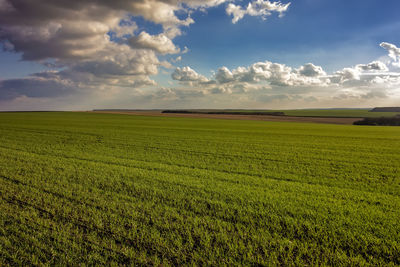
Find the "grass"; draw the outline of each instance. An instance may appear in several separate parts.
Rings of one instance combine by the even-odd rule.
[[[323,265],[394,266],[400,264],[400,176],[400,129],[396,127],[369,127],[297,123],[219,120],[80,113],[2,113],[0,117],[0,265],[221,265]]]

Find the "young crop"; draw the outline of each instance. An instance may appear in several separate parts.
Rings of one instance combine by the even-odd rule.
[[[57,112],[51,113],[0,113],[0,265],[225,265],[326,265],[391,266],[400,265],[400,197],[400,128],[393,127],[338,125],[182,118]]]

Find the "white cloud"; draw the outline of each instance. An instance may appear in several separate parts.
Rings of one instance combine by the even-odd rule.
[[[338,83],[342,83],[348,81],[356,80],[360,80],[360,77],[361,73],[358,69],[350,68],[343,68],[345,69],[335,72],[335,76],[339,79],[337,81]]]
[[[308,63],[302,66],[298,69],[298,73],[302,75],[307,77],[311,77],[326,76],[326,72],[319,66],[315,66],[315,65],[311,63]]]
[[[226,83],[234,81],[234,77],[231,71],[226,67],[223,67],[219,68],[215,76],[215,78],[217,82],[223,84],[221,83]]]
[[[359,64],[354,67],[349,67],[335,72],[330,78],[332,84],[337,84],[343,87],[369,87],[378,85],[378,83],[382,87],[392,87],[397,85],[400,80],[398,79],[400,73],[390,73],[388,67],[382,62],[378,61],[374,61],[367,64]]]
[[[383,48],[386,49],[389,53],[389,57],[394,61],[392,64],[397,67],[400,67],[400,48],[399,48],[395,45],[390,43],[384,42],[383,42],[379,45]]]
[[[171,77],[175,80],[183,82],[208,82],[209,80],[204,76],[198,73],[189,67],[187,66],[182,68],[178,67],[175,70],[172,74]]]
[[[360,64],[356,65],[356,69],[358,69],[361,71],[388,71],[387,65],[382,62],[378,61],[374,61],[368,64]]]
[[[171,60],[172,62],[177,63],[175,62],[180,62],[182,60],[182,56],[179,56]]]
[[[267,62],[257,62],[248,67],[239,67],[231,71],[225,67],[219,68],[215,76],[216,81],[221,84],[228,83],[246,82],[247,83],[256,83],[265,82],[271,85],[280,86],[302,86],[300,85],[308,86],[317,85],[322,86],[327,83],[326,74],[320,66],[316,66],[310,63],[302,66],[297,70],[283,64]]]
[[[265,20],[267,16],[270,16],[274,12],[279,13],[279,17],[282,17],[283,15],[288,9],[291,3],[284,4],[279,1],[272,2],[268,0],[256,0],[249,3],[246,9],[241,7],[241,6],[231,3],[227,5],[226,12],[227,14],[233,16],[232,21],[233,23],[237,23],[240,20],[246,15],[255,16],[259,16]]]
[[[149,49],[153,50],[161,54],[175,54],[180,52],[180,49],[176,47],[173,43],[171,39],[169,39],[166,35],[162,34],[154,35],[153,36],[144,31],[137,36],[133,37],[129,40],[129,44],[134,48]]]

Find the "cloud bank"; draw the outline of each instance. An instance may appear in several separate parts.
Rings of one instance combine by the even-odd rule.
[[[375,61],[365,64],[358,64],[354,66],[341,69],[329,74],[320,66],[308,63],[296,68],[281,64],[268,61],[255,63],[249,66],[240,66],[234,69],[230,69],[224,66],[219,68],[212,77],[208,79],[189,67],[182,68],[189,71],[191,79],[183,79],[175,74],[182,72],[181,68],[176,69],[172,75],[173,79],[178,80],[182,83],[181,90],[190,91],[201,91],[205,98],[214,99],[216,95],[220,95],[219,99],[236,99],[241,101],[249,107],[256,105],[262,107],[262,103],[266,104],[277,103],[276,107],[283,107],[282,104],[300,103],[306,106],[312,106],[314,101],[316,105],[337,103],[344,105],[351,103],[351,107],[357,101],[363,105],[376,103],[376,101],[385,100],[389,103],[391,98],[395,104],[400,98],[400,71],[396,68],[398,57],[398,48],[392,44],[385,43],[383,47],[387,49],[392,60],[389,62]],[[194,77],[202,77],[201,80]]]

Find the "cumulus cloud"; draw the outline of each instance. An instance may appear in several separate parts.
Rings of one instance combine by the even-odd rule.
[[[178,67],[175,70],[172,74],[171,77],[175,80],[182,82],[198,82],[202,83],[210,81],[206,78],[206,77],[200,74],[199,74],[191,68],[187,66],[182,68]]]
[[[41,60],[52,58],[60,60],[88,58],[93,58],[99,50],[106,49],[111,42],[110,35],[120,38],[125,38],[133,37],[132,44],[141,48],[155,49],[158,53],[175,53],[179,52],[170,39],[180,34],[179,25],[190,25],[193,21],[188,15],[186,19],[179,19],[174,13],[184,9],[180,3],[184,3],[191,8],[206,7],[220,4],[225,1],[183,1],[141,0],[137,1],[123,0],[118,1],[92,0],[85,0],[77,2],[44,0],[39,2],[10,0],[2,0],[0,11],[0,40],[12,44],[15,52],[21,52],[24,60]],[[137,28],[135,22],[130,20],[132,16],[141,16],[148,20],[162,25],[165,33],[152,36],[143,31],[139,36],[134,37],[134,32]]]
[[[360,70],[353,68],[343,68],[345,69],[335,72],[334,78],[339,78],[337,79],[332,79],[332,80],[337,82],[338,83],[342,83],[347,81],[360,80],[360,76],[361,74]]]
[[[131,15],[143,17],[147,20],[162,25],[165,31],[174,32],[173,36],[180,33],[176,26],[189,25],[194,22],[189,16],[181,19],[176,16],[176,12],[188,10],[181,5],[185,4],[190,8],[210,7],[221,4],[224,0],[185,1],[171,0],[139,0],[135,1],[127,0],[112,1],[104,0],[92,0],[72,1],[62,0],[56,1],[50,0],[32,1],[2,0],[0,11],[1,39],[8,39],[15,44],[17,50],[24,53],[29,48],[27,44],[32,41],[39,42],[30,44],[31,49],[40,49],[35,46],[44,45],[43,51],[47,50],[48,46],[56,41],[57,46],[61,44],[68,44],[69,50],[74,51],[81,46],[97,47],[109,40],[101,40],[109,32],[114,32],[119,36],[130,34],[137,28],[125,18]],[[120,23],[125,19],[129,23]]]
[[[343,87],[368,87],[380,85],[382,87],[391,87],[395,86],[400,82],[399,77],[400,73],[390,72],[388,67],[382,62],[378,61],[374,61],[367,64],[359,64],[354,67],[348,67],[341,70],[337,71],[332,75],[330,77],[331,84],[339,85]]]
[[[389,57],[395,62],[391,63],[395,66],[400,67],[400,48],[399,48],[395,45],[390,43],[384,42],[383,42],[379,45],[383,48],[386,49],[389,53]]]
[[[356,69],[358,69],[361,71],[388,71],[388,69],[385,63],[378,61],[374,61],[368,64],[360,64],[356,65]]]
[[[155,35],[153,36],[143,31],[138,36],[132,37],[129,41],[129,43],[133,48],[151,49],[161,54],[175,54],[180,52],[180,49],[176,47],[173,43],[171,39],[168,38],[165,34],[161,34]]]
[[[97,76],[108,77],[112,76],[141,75],[153,75],[158,73],[158,66],[162,64],[158,59],[156,55],[153,51],[141,50],[132,50],[126,45],[110,45],[107,50],[100,51],[97,53],[95,58],[91,59],[74,62],[69,64],[71,69],[77,71],[91,73]]]
[[[234,81],[234,77],[232,73],[228,68],[224,66],[224,67],[219,68],[215,76],[215,78],[218,82],[219,83],[227,83],[233,81]]]
[[[298,71],[299,74],[307,77],[311,77],[326,76],[326,72],[323,70],[321,66],[315,66],[315,65],[311,63],[307,63],[299,68]]]
[[[271,85],[282,86],[318,85],[323,86],[327,81],[325,73],[320,66],[316,66],[310,63],[302,66],[297,70],[283,64],[266,61],[267,62],[257,62],[248,67],[239,67],[233,70],[232,71],[225,67],[219,68],[215,76],[215,80],[220,84],[241,82],[252,83],[256,83],[265,82]]]
[[[283,15],[288,9],[291,3],[284,4],[279,1],[272,2],[268,0],[256,0],[249,3],[247,7],[245,8],[235,4],[231,3],[227,6],[226,11],[227,14],[233,17],[232,20],[233,23],[237,23],[240,20],[246,15],[255,16],[259,16],[265,20],[267,16],[270,16],[274,12],[279,13],[279,17],[282,17]]]

